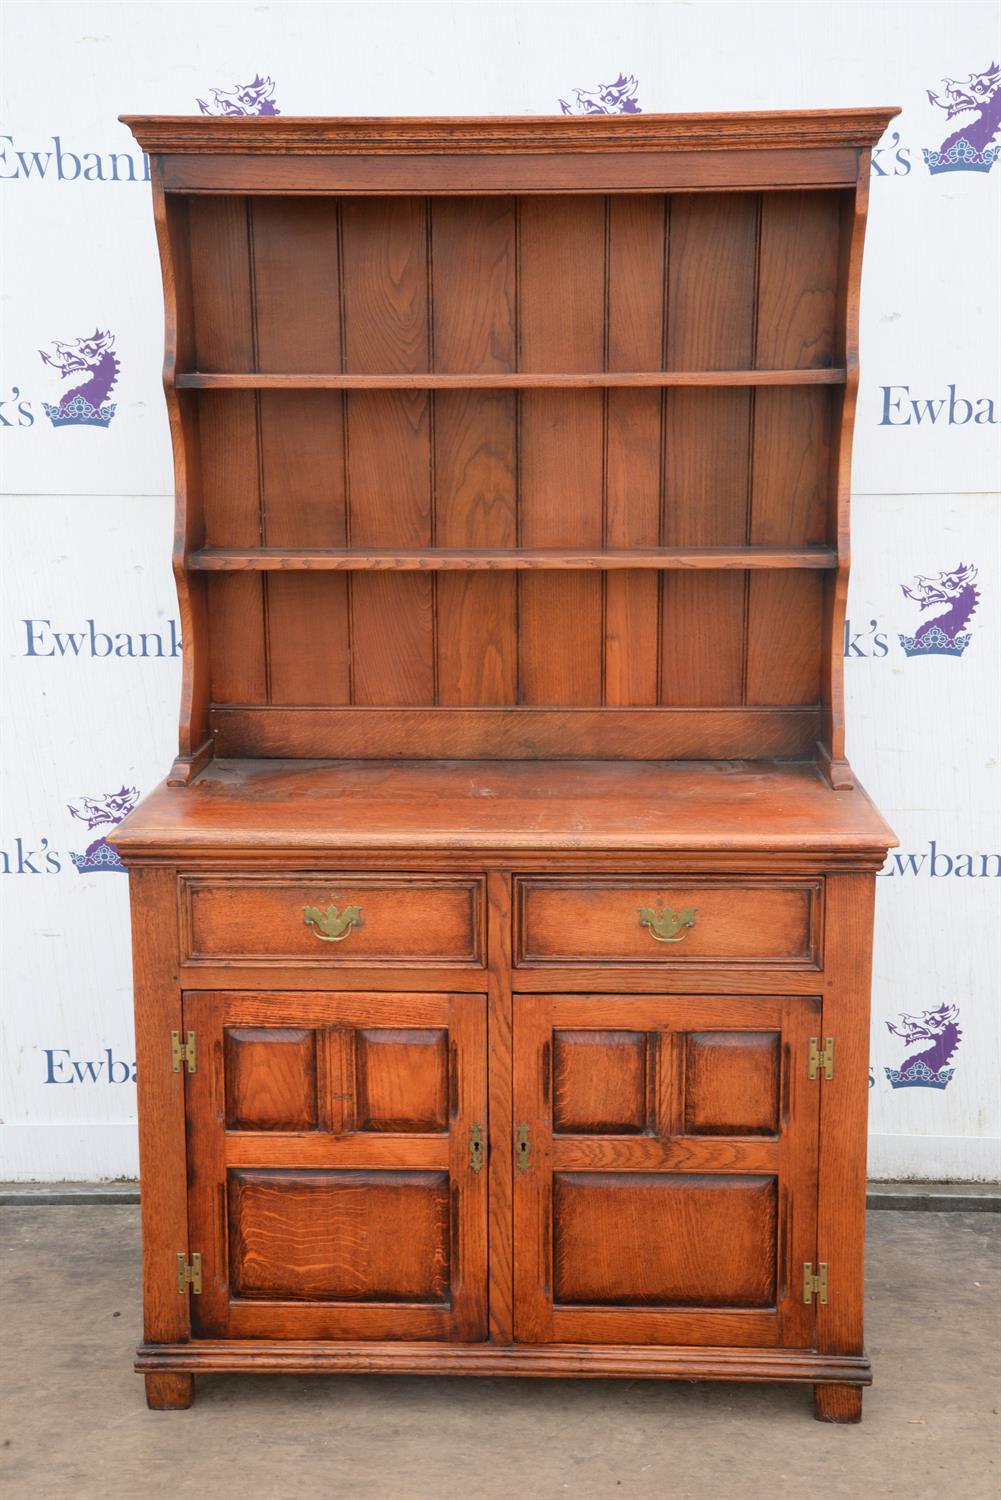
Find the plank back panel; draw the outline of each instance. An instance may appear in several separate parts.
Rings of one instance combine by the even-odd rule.
[[[613,371],[653,369],[662,365],[664,352],[665,272],[667,199],[622,196],[608,201],[607,367]],[[660,519],[663,468],[661,437],[664,401],[659,390],[611,390],[606,393],[605,480],[605,544],[610,547],[658,546],[662,541]],[[655,574],[624,570],[605,575],[604,702],[609,705],[650,706],[658,701],[660,578]]]
[[[757,391],[753,443],[750,542],[760,545],[789,542],[797,546],[825,538],[830,521],[831,428],[833,408],[831,391],[797,389]],[[805,572],[775,573],[748,578],[746,667],[745,687],[747,704],[819,701],[824,583],[809,578]]]
[[[754,353],[756,260],[760,205],[758,195],[730,196],[711,194],[672,200],[670,222],[666,367],[670,369],[724,369],[750,366]],[[749,478],[749,429],[755,393],[745,390],[671,391],[666,394],[664,539],[666,545],[741,545],[747,541],[747,497]],[[663,588],[660,701],[667,705],[714,706],[741,703],[744,673],[746,576],[737,574],[664,575]]]
[[[508,373],[516,369],[516,205],[512,199],[439,200],[432,204],[430,248],[434,370],[441,372]],[[434,500],[436,545],[510,548],[517,544],[517,396],[514,391],[437,392],[434,398]],[[438,702],[457,706],[512,704],[517,700],[517,582],[513,574],[453,574],[435,579]]]
[[[407,373],[429,369],[430,349],[427,260],[428,220],[425,200],[400,198],[392,200],[351,200],[342,203],[342,295],[345,371]],[[425,545],[432,541],[431,486],[431,402],[427,392],[359,392],[347,397],[348,536],[351,544],[360,546]],[[350,579],[352,701],[358,705],[435,703],[433,580],[420,575],[357,574]]]
[[[841,195],[832,193],[794,192],[762,195],[759,250],[760,260],[755,362],[759,367],[792,369],[830,366],[833,362],[839,262]]]
[[[190,199],[191,345],[196,368],[209,373],[561,375],[655,371],[825,370],[844,357],[844,192],[813,190],[497,197],[197,197]],[[835,540],[833,454],[839,386],[399,390],[203,390],[196,393],[207,546],[221,548],[565,548],[822,546]],[[822,571],[728,568],[715,570],[253,571],[208,575],[213,703],[256,710],[241,721],[251,734],[263,708],[388,710],[717,710],[817,705],[827,689],[821,642],[831,581]],[[652,726],[633,742],[667,755]],[[303,753],[294,725],[289,718],[288,753]],[[468,740],[483,754],[487,723]]]
[[[758,194],[730,195],[707,193],[670,199],[670,260],[668,280],[668,320],[665,368],[714,370],[750,366],[754,350],[754,296],[756,249],[760,205]]]
[[[604,199],[523,199],[519,208],[518,253],[518,351],[521,370],[580,371],[605,367],[606,204]],[[519,543],[524,546],[568,545],[600,546],[603,538],[603,477],[604,403],[601,391],[526,391],[521,398]],[[519,678],[521,702],[542,705],[598,705],[602,698],[602,593],[600,577],[580,573],[519,578]]]
[[[189,200],[188,211],[190,246],[192,306],[190,312],[196,370],[211,372],[256,368],[252,329],[253,312],[250,294],[249,206],[246,197],[206,197]]]
[[[195,367],[206,372],[256,369],[251,268],[249,204],[245,198],[206,197],[189,202],[189,223],[192,301],[191,316]],[[257,546],[262,542],[256,400],[252,393],[205,393],[197,408],[206,544]],[[207,585],[211,694],[214,702],[266,702],[268,677],[263,579],[250,575],[230,575]]]
[[[341,368],[342,352],[339,282],[339,218],[337,202],[299,199],[287,204],[270,198],[253,201],[251,220],[257,365],[261,371],[296,372]],[[346,545],[344,478],[343,398],[338,392],[262,391],[258,398],[264,544],[281,547]],[[347,580],[287,572],[264,579],[271,702],[324,706],[349,703]],[[317,670],[317,649],[323,658],[323,670]]]

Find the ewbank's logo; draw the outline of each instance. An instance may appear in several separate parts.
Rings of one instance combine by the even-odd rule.
[[[620,74],[613,83],[600,84],[593,90],[574,88],[572,101],[561,98],[559,102],[563,114],[575,116],[624,114],[634,114],[643,112],[636,98],[638,83],[636,76]]]
[[[1001,126],[1001,73],[995,61],[984,73],[971,75],[963,81],[944,77],[942,94],[927,90],[929,103],[945,111],[950,122],[959,115],[962,119],[957,129],[947,136],[938,150],[922,148],[923,159],[932,175],[960,171],[988,173],[1001,152],[1001,147],[991,145]]]
[[[888,1031],[903,1040],[907,1053],[899,1069],[883,1068],[893,1089],[919,1087],[945,1090],[956,1069],[948,1065],[956,1052],[962,1037],[958,1024],[958,1006],[944,1004],[937,1009],[923,1012],[920,1016],[903,1013],[898,1015],[897,1023],[887,1022]]]
[[[49,1085],[99,1084],[116,1085],[136,1083],[136,1063],[115,1055],[113,1048],[107,1046],[99,1059],[86,1060],[73,1057],[68,1048],[45,1048],[46,1072],[42,1083]]]
[[[39,350],[42,360],[60,373],[62,380],[70,380],[70,387],[61,393],[57,404],[43,403],[45,412],[54,427],[82,426],[107,428],[117,410],[116,403],[108,399],[117,379],[121,364],[114,350],[114,334],[96,329],[92,336],[78,339],[72,344],[53,341],[54,354]]]
[[[911,586],[901,585],[903,594],[918,604],[921,613],[933,609],[940,611],[922,624],[912,636],[899,634],[899,641],[907,657],[939,655],[950,657],[960,657],[969,645],[972,636],[966,627],[976,608],[980,596],[975,584],[977,568],[960,563],[953,572],[943,572],[934,577],[916,576]]]
[[[995,399],[985,394],[969,396],[961,395],[955,382],[947,384],[945,396],[912,397],[910,385],[904,384],[892,384],[879,387],[882,397],[881,412],[878,425],[882,427],[981,427],[998,425]]]
[[[208,101],[198,98],[197,103],[203,115],[231,117],[238,116],[278,116],[280,111],[274,99],[275,84],[271,78],[257,74],[251,83],[243,85],[237,84],[230,90],[212,88]]]
[[[85,823],[89,830],[116,827],[137,804],[139,794],[136,788],[123,786],[117,793],[104,794],[99,798],[82,797],[80,807],[67,805],[71,815]],[[90,844],[82,854],[71,852],[70,857],[78,873],[125,872],[125,868],[116,851],[108,844],[106,835],[102,834]]]
[[[122,151],[104,152],[82,150],[79,141],[73,141],[76,150],[64,149],[62,136],[54,135],[47,138],[51,149],[21,148],[13,135],[0,135],[0,179],[12,181],[91,182],[113,183],[150,181],[149,158],[144,154],[137,156]]]

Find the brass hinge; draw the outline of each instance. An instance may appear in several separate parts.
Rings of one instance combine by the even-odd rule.
[[[516,1155],[516,1166],[523,1171],[528,1170],[530,1166],[531,1149],[528,1123],[522,1123],[517,1128]]]
[[[803,1268],[803,1302],[808,1305],[812,1304],[815,1297],[818,1303],[828,1304],[828,1263],[819,1261],[816,1274],[812,1262],[805,1262]]]
[[[470,1169],[477,1173],[481,1171],[484,1163],[484,1138],[483,1127],[478,1123],[472,1123],[470,1130],[469,1157]]]
[[[183,1253],[176,1253],[177,1290],[179,1294],[183,1295],[189,1285],[193,1294],[200,1295],[202,1291],[202,1277],[201,1254],[196,1252],[192,1254],[190,1264]]]
[[[186,1041],[181,1042],[181,1032],[174,1030],[171,1034],[171,1047],[172,1071],[180,1072],[182,1068],[182,1062],[186,1062],[188,1072],[193,1074],[196,1070],[196,1034],[192,1029],[187,1032]]]
[[[818,1037],[809,1037],[808,1062],[808,1079],[815,1080],[822,1069],[824,1078],[829,1081],[834,1078],[834,1036],[829,1036],[824,1039],[826,1045],[821,1049]]]

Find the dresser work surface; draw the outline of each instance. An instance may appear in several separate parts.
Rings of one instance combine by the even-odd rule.
[[[649,762],[359,761],[330,763],[297,761],[214,760],[187,790],[160,786],[121,827],[115,843],[131,859],[175,849],[266,854],[271,849],[295,848],[314,855],[349,849],[455,850],[462,849],[529,850],[774,851],[793,856],[822,853],[882,859],[892,833],[861,788],[835,796],[813,765],[740,762]]]
[[[137,1360],[151,1408],[186,1408],[201,1372],[420,1372],[809,1382],[821,1420],[857,1422],[870,1373],[862,1326],[869,985],[875,877],[894,839],[846,759],[843,681],[852,431],[858,384],[858,306],[871,151],[893,109],[613,118],[351,119],[127,117],[150,161],[166,316],[164,380],[178,492],[173,558],[184,647],[178,754],[166,779],[114,832],[131,888],[143,1229],[144,1333]]]

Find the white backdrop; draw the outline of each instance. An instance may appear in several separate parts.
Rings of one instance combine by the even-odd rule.
[[[118,112],[198,113],[199,106],[299,114],[555,113],[567,104],[651,112],[901,104],[875,163],[862,306],[862,377],[854,474],[854,567],[846,648],[850,759],[902,839],[879,881],[870,1087],[871,1167],[875,1177],[979,1179],[997,1177],[999,1044],[998,609],[1001,575],[998,481],[999,381],[998,207],[1001,178],[997,13],[991,3],[501,4],[32,4],[7,4],[3,116],[0,134],[6,322],[0,377],[5,582],[0,625],[6,684],[1,862],[5,918],[0,1175],[17,1179],[102,1178],[135,1175],[135,1101],[126,877],[102,865],[101,838],[124,806],[163,777],[175,747],[179,646],[169,558],[172,474],[160,378],[162,327],[159,277],[145,165]],[[117,378],[96,421],[64,422],[65,399],[98,363],[99,343]],[[947,614],[941,651],[907,650],[899,640]],[[928,94],[970,106],[951,117]],[[941,159],[957,131],[972,141]]]

